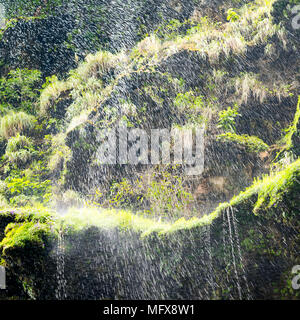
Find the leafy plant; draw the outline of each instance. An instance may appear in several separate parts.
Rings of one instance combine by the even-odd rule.
[[[180,34],[183,29],[184,31],[184,26],[189,22],[187,21],[183,23],[182,24],[179,20],[175,19],[170,20],[170,21],[163,24],[157,28],[154,32],[160,39],[166,40],[170,40],[174,39]]]
[[[167,217],[173,217],[191,214],[191,209],[194,200],[193,195],[187,190],[181,177],[172,175],[169,171],[164,170],[160,172],[155,172],[150,176],[145,175],[140,177],[134,181],[131,181],[126,178],[119,182],[114,182],[108,195],[106,195],[97,190],[95,197],[98,199],[90,201],[90,205],[105,206],[122,209],[129,209],[146,213],[152,216]]]
[[[26,113],[22,111],[20,112],[16,112],[12,111],[9,113],[1,118],[0,129],[0,134],[3,138],[7,139],[25,131],[33,128],[35,123],[35,117]]]
[[[179,109],[198,109],[198,110],[202,108],[204,106],[203,97],[204,96],[197,96],[193,91],[189,91],[184,93],[179,93],[176,97],[174,101],[174,105]]]
[[[34,149],[31,139],[25,136],[22,136],[18,134],[16,137],[11,137],[8,141],[4,158],[10,162],[10,164],[25,164],[30,160],[31,160],[36,151]]]
[[[19,134],[18,135],[9,139],[7,144],[6,151],[7,152],[13,152],[17,151],[21,149],[28,148],[28,149],[33,147],[33,144],[30,138]]]
[[[23,110],[29,113],[34,114],[36,110],[35,106],[39,96],[39,88],[41,85],[41,72],[37,70],[20,69],[16,69],[9,72],[7,76],[0,78],[0,91],[1,111],[2,113],[9,109],[16,109]]]
[[[233,10],[235,9],[230,8],[227,12],[227,21],[233,22],[239,20],[240,18],[239,14],[235,11]]]
[[[204,96],[200,95],[198,95],[193,91],[187,91],[189,92],[182,93],[178,93],[174,101],[174,104],[178,111],[186,117],[189,122],[193,123],[197,123],[202,122],[204,117],[203,114],[205,103]]]
[[[298,129],[300,118],[300,94],[298,97],[298,101],[296,111],[293,122],[292,123],[287,129],[285,129],[286,134],[285,135],[282,139],[281,143],[284,147],[284,151],[291,149],[293,146],[293,136],[298,134],[299,136],[299,129]]]
[[[236,129],[235,126],[235,120],[237,116],[241,116],[238,112],[238,108],[239,108],[236,104],[233,108],[229,107],[225,110],[220,111],[219,114],[219,119],[217,127],[222,129],[225,131],[234,133]]]
[[[238,135],[234,133],[230,132],[227,132],[227,133],[219,135],[218,138],[221,141],[228,142],[228,141],[236,143],[241,145],[245,147],[250,152],[260,152],[265,151],[269,149],[269,146],[263,141],[257,137],[255,136],[250,136],[245,134],[243,135]]]
[[[6,195],[9,201],[13,205],[24,205],[29,204],[35,201],[37,202],[46,203],[48,202],[51,196],[51,181],[47,180],[41,181],[38,175],[29,176],[23,175],[18,177],[10,176],[5,180],[7,188],[7,193]]]
[[[177,176],[173,176],[168,172],[164,172],[160,180],[153,179],[148,188],[146,195],[146,197],[150,204],[149,213],[162,216],[167,215],[175,216],[179,214],[179,216],[185,215],[188,211],[189,207],[194,200],[192,194],[185,189],[183,185],[183,179]],[[153,177],[155,179],[155,172]]]

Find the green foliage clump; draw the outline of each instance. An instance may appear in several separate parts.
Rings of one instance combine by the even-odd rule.
[[[300,165],[300,159],[297,160],[275,176],[270,175],[270,176],[264,179],[261,183],[260,191],[258,194],[258,199],[256,203],[254,208],[254,212],[258,212],[261,208],[267,208],[267,209],[276,204],[278,204],[285,194],[289,192],[292,187],[297,188],[299,194],[300,183],[299,185]]]
[[[239,14],[232,8],[230,8],[227,12],[227,21],[231,21],[229,22],[234,21],[232,22],[239,20],[240,18]]]
[[[7,152],[14,152],[27,147],[27,148],[31,148],[33,145],[33,144],[30,138],[19,134],[18,135],[9,139],[7,144],[6,151]]]
[[[0,246],[4,255],[7,250],[13,248],[23,248],[35,246],[44,247],[45,243],[46,237],[50,235],[50,228],[49,224],[44,224],[34,221],[23,223],[12,223],[7,226],[5,232],[5,238],[1,241]]]
[[[175,106],[179,109],[200,109],[202,108],[204,104],[203,100],[203,96],[198,96],[192,91],[188,91],[190,92],[180,93],[176,96],[176,97],[174,101]]]
[[[101,199],[99,204],[95,200],[89,202],[93,205],[106,206],[114,208],[120,208],[129,209],[142,212],[154,217],[156,216],[165,217],[173,217],[185,215],[191,215],[192,205],[194,201],[193,195],[187,190],[181,177],[173,175],[167,171],[163,171],[161,172],[155,172],[149,176],[145,175],[140,177],[134,181],[129,181],[128,179],[124,179],[120,182],[113,183],[109,195],[104,196],[101,192],[96,191],[96,198]]]
[[[156,214],[160,215],[169,214],[179,214],[179,216],[188,214],[190,205],[194,200],[193,195],[186,190],[183,185],[183,181],[181,177],[172,176],[168,173],[165,173],[161,180],[157,181],[153,179],[146,193],[146,197],[150,204],[150,213],[155,215]]]
[[[7,76],[0,78],[0,112],[3,114],[6,110],[15,109],[23,110],[29,113],[34,114],[36,110],[35,106],[39,96],[39,88],[41,84],[41,72],[37,70],[20,69],[16,69],[9,72]]]
[[[295,115],[292,124],[285,130],[286,134],[283,138],[281,142],[284,146],[284,150],[286,151],[291,149],[293,146],[293,136],[298,134],[299,136],[298,128],[300,117],[300,96],[298,96],[298,102]]]
[[[24,164],[31,160],[35,152],[33,145],[33,143],[31,139],[25,136],[18,134],[18,135],[9,139],[7,144],[6,151],[4,157],[4,159],[9,161],[11,163],[20,164]]]
[[[26,130],[29,130],[33,128],[36,121],[35,117],[26,113],[22,111],[18,112],[10,111],[9,113],[1,118],[0,127],[0,136],[6,139],[8,139],[18,134],[18,133],[22,133]]]
[[[40,114],[44,116],[57,112],[57,102],[65,98],[72,99],[72,103],[68,105],[67,110],[65,110],[66,116],[66,122],[72,122],[71,127],[77,126],[83,116],[84,120],[90,111],[96,108],[107,95],[111,93],[111,87],[105,88],[104,85],[114,81],[113,75],[122,72],[125,66],[123,60],[127,57],[122,53],[114,55],[106,51],[100,51],[95,54],[90,54],[86,56],[85,61],[79,64],[78,69],[70,71],[69,76],[66,80],[58,80],[57,76],[48,77],[43,87],[40,98]]]
[[[50,199],[51,195],[51,180],[45,180],[41,181],[39,175],[35,175],[29,176],[24,175],[18,176],[11,175],[5,180],[6,186],[5,194],[11,205],[16,206],[25,206],[29,204],[42,203],[48,203]]]
[[[8,217],[10,216],[16,223],[30,222],[32,221],[36,223],[38,222],[43,223],[49,223],[52,221],[54,213],[47,207],[46,207],[41,204],[37,204],[33,207],[34,206],[28,206],[20,208],[13,208],[0,210],[0,217]]]
[[[187,20],[185,22],[181,22],[177,19],[173,19],[169,21],[164,23],[157,28],[154,32],[154,34],[162,40],[173,40],[181,34],[191,25],[191,22]]]
[[[184,115],[190,123],[198,124],[204,121],[205,117],[204,116],[204,110],[206,106],[206,101],[204,100],[204,96],[200,95],[198,95],[193,91],[187,91],[189,92],[182,93],[178,93],[174,101],[175,106],[179,112],[179,113]]]
[[[231,132],[227,132],[227,133],[219,135],[217,139],[223,142],[233,142],[243,146],[246,147],[247,151],[252,152],[260,152],[265,151],[269,149],[269,146],[264,142],[262,140],[255,136],[250,136],[245,134],[241,135],[236,134]]]
[[[280,170],[290,164],[296,160],[299,154],[299,147],[295,140],[299,138],[300,130],[299,132],[300,118],[300,95],[298,98],[298,102],[294,119],[292,123],[288,128],[284,130],[286,134],[282,138],[278,143],[277,143],[280,149],[275,158],[272,164],[271,170],[276,171]]]
[[[239,108],[236,104],[233,108],[229,107],[225,110],[220,111],[219,114],[218,128],[220,128],[227,132],[231,132],[234,133],[236,129],[235,126],[235,121],[237,116],[241,116],[240,115],[238,112],[238,108]]]
[[[256,179],[253,184],[243,192],[242,192],[231,200],[229,205],[235,206],[244,202],[251,199],[252,196],[257,196],[257,200],[253,207],[253,212],[256,213],[263,210],[269,209],[273,206],[278,205],[283,198],[285,194],[287,194],[293,190],[296,194],[299,193],[300,158],[294,162],[281,171],[273,173],[260,179]],[[298,200],[299,203],[299,197]]]

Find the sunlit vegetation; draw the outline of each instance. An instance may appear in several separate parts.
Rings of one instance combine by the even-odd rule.
[[[6,25],[0,32],[0,106],[0,260],[18,279],[27,298],[49,297],[39,288],[37,275],[53,267],[47,280],[53,286],[53,272],[60,262],[52,257],[54,250],[70,254],[66,260],[81,251],[74,243],[84,240],[96,247],[103,245],[103,269],[110,256],[119,261],[115,252],[124,249],[121,259],[125,274],[128,266],[134,266],[134,259],[153,259],[149,265],[159,269],[162,283],[167,277],[179,295],[200,284],[194,278],[206,281],[207,273],[216,278],[209,281],[210,298],[216,299],[242,297],[235,283],[227,284],[223,277],[239,273],[242,282],[252,277],[257,264],[262,269],[261,261],[282,265],[283,260],[294,265],[299,243],[300,148],[299,126],[300,109],[297,31],[292,30],[288,13],[295,0],[224,1],[215,5],[186,1],[186,7],[175,7],[162,1],[152,11],[150,1],[132,3],[133,9],[126,2],[117,0],[108,7],[91,2],[72,1],[72,6],[65,0],[38,1],[6,1]],[[187,129],[204,128],[204,170],[201,175],[186,176],[186,154],[181,165],[152,164],[147,167],[141,163],[133,168],[129,163],[103,166],[100,161],[101,129],[118,128],[120,124],[149,131],[154,128]],[[279,299],[293,296],[287,268],[284,264],[279,280],[261,296]],[[55,26],[59,21],[64,32],[45,36],[44,22]],[[22,31],[32,29],[39,40],[32,38],[26,45]],[[101,297],[108,299],[120,298],[118,293]],[[31,261],[31,251],[38,257],[35,265]],[[242,290],[257,294],[244,283]],[[172,140],[170,159],[175,159]],[[21,33],[16,45],[14,32]],[[162,150],[165,142],[162,138],[158,143]],[[132,243],[122,242],[124,238],[133,239]],[[135,8],[135,16],[127,16]],[[281,245],[287,235],[287,244]],[[197,148],[193,146],[193,156]]]
[[[52,151],[49,158],[49,163],[48,165],[50,170],[54,170],[58,168],[59,163],[70,156],[70,152],[69,148],[65,145],[64,136],[60,134],[61,135],[53,136],[54,137],[48,136],[45,138],[50,139],[51,147],[51,151]]]
[[[246,105],[252,98],[262,105],[270,98],[276,97],[280,101],[284,98],[292,97],[296,83],[288,84],[278,81],[264,83],[259,74],[244,72],[233,75],[218,64],[224,59],[234,59],[244,56],[249,48],[261,45],[270,46],[264,49],[271,56],[272,37],[277,36],[284,50],[287,41],[284,28],[274,24],[271,17],[274,1],[257,0],[251,3],[227,9],[226,22],[217,22],[206,16],[181,21],[174,19],[162,23],[150,34],[145,34],[133,49],[116,53],[103,50],[88,54],[82,62],[63,79],[56,75],[46,78],[40,96],[41,74],[38,70],[18,69],[11,71],[1,79],[1,91],[4,98],[2,105],[3,113],[1,120],[1,136],[7,140],[3,159],[12,163],[27,165],[36,157],[44,160],[48,171],[55,175],[58,170],[60,178],[57,182],[63,188],[68,169],[66,164],[72,160],[72,149],[66,145],[66,139],[70,133],[88,124],[96,127],[110,125],[125,120],[129,126],[139,125],[147,121],[147,114],[153,107],[152,103],[162,108],[170,104],[170,126],[185,127],[206,124],[207,129],[214,127],[224,132],[216,136],[218,140],[241,145],[248,153],[266,151],[270,148],[263,140],[255,136],[236,132],[236,120],[243,116],[237,103]],[[156,70],[161,64],[180,52],[196,52],[199,58],[207,61],[211,72],[198,75],[204,82],[202,86],[190,88],[182,78]],[[145,84],[138,92],[139,96],[150,97],[151,101],[143,102],[143,106],[119,96],[122,112],[118,113],[117,108],[105,106],[107,102],[116,95],[120,84],[137,76],[146,75],[162,78],[166,85],[159,88],[154,84]],[[29,136],[37,121],[42,121],[36,128],[41,132],[45,123],[56,131],[56,135],[46,134],[43,138],[48,152],[33,149],[34,142]],[[157,214],[156,203],[169,202],[165,199],[159,200],[150,196],[146,198],[151,210]],[[127,194],[124,181],[115,185],[115,190],[120,189],[125,202],[130,202]],[[58,120],[51,118],[51,112],[57,112],[63,103],[65,109]],[[96,123],[90,113],[101,114],[101,120]],[[38,120],[34,118],[37,100],[39,100],[39,109]],[[159,205],[161,212],[171,211],[173,198],[168,209],[164,209],[164,205]],[[292,128],[296,127],[294,121],[286,138],[290,144]],[[164,182],[171,183],[169,179],[157,181],[159,188],[163,188]],[[30,13],[29,7],[23,6],[23,12]],[[147,188],[135,193],[147,194]],[[133,186],[129,184],[127,189],[134,193]],[[51,4],[45,9],[41,3],[41,10],[50,10]],[[185,197],[180,203],[189,203]],[[158,192],[163,199],[163,192]],[[188,190],[182,188],[188,195]]]
[[[0,79],[0,111],[2,115],[6,110],[17,109],[25,111],[33,114],[36,112],[38,99],[39,95],[39,87],[41,84],[41,75],[40,71],[36,70],[21,69],[17,69],[9,72],[7,76]]]
[[[238,135],[234,133],[230,132],[227,132],[227,133],[219,135],[218,138],[220,141],[227,142],[232,142],[240,145],[246,147],[246,149],[250,152],[260,152],[265,151],[269,149],[269,146],[260,139],[258,137],[245,135]]]
[[[300,172],[300,162],[299,160],[294,163],[282,171],[255,181],[254,184],[233,198],[230,202],[220,204],[214,212],[201,218],[195,218],[190,219],[180,218],[174,224],[161,221],[157,221],[138,215],[136,215],[129,211],[109,209],[99,211],[98,207],[92,207],[81,209],[71,208],[66,216],[60,218],[70,226],[76,228],[86,228],[89,226],[98,226],[105,229],[118,227],[123,228],[131,228],[136,231],[142,232],[143,237],[153,232],[159,232],[163,234],[168,232],[172,233],[182,229],[188,229],[212,223],[227,208],[231,206],[235,207],[248,201],[253,204],[253,214],[257,214],[265,209],[278,206],[285,196],[292,190],[295,192],[299,189],[298,181]],[[25,216],[21,215],[22,218],[26,218],[27,212],[32,212],[34,218],[37,209],[46,214],[49,220],[55,218],[54,212],[39,207],[30,209],[25,207],[25,209],[16,209],[16,215],[20,210],[20,213],[24,212]],[[37,215],[35,218],[40,219]]]
[[[93,206],[117,208],[121,208],[139,212],[140,214],[152,217],[168,218],[172,218],[180,216],[184,213],[184,216],[192,216],[195,210],[193,207],[195,201],[192,194],[185,189],[183,180],[181,177],[170,174],[167,170],[169,168],[166,168],[160,172],[147,173],[139,177],[134,182],[124,178],[121,182],[117,182],[113,184],[108,194],[103,194],[99,189],[88,203]]]
[[[239,9],[228,11],[229,22],[222,27],[217,23],[210,21],[208,17],[201,18],[199,22],[187,22],[181,23],[175,20],[160,28],[137,44],[128,57],[124,52],[115,55],[102,51],[96,54],[87,56],[84,62],[80,64],[78,68],[70,73],[70,77],[65,81],[60,81],[56,78],[50,79],[48,84],[42,92],[40,108],[42,115],[51,107],[55,109],[58,102],[66,97],[70,98],[73,102],[69,105],[66,113],[69,124],[68,132],[88,121],[88,113],[104,105],[122,79],[134,75],[136,69],[140,72],[153,72],[157,66],[171,56],[184,50],[191,51],[197,51],[203,59],[208,58],[212,65],[224,54],[228,57],[234,55],[243,55],[246,51],[248,46],[252,46],[266,42],[276,32],[276,28],[271,21],[270,14],[273,1],[258,1],[250,5],[246,5]],[[276,96],[280,99],[290,95],[289,85],[274,83],[271,89],[260,82],[254,74],[246,73],[234,79],[233,85],[236,89],[237,100],[246,103],[252,96],[262,104],[268,96]],[[198,123],[211,116],[215,96],[211,99],[203,102],[202,113],[199,112],[199,103],[195,102],[194,107],[189,109],[188,115],[192,123]],[[219,71],[215,69],[210,88],[214,83],[218,83]],[[187,95],[188,93],[178,93],[175,104],[181,103],[180,95]],[[184,102],[180,107],[178,112],[187,112],[181,108],[188,107]],[[158,101],[162,101],[161,97],[157,96]],[[170,36],[163,36],[164,32]],[[198,94],[198,101],[202,95]],[[248,21],[253,21],[249,25]]]
[[[236,104],[233,108],[229,107],[225,110],[220,111],[219,114],[218,128],[220,128],[227,132],[231,132],[231,133],[235,132],[236,129],[235,126],[236,117],[241,116],[238,112],[238,108],[239,108]]]
[[[31,160],[35,152],[31,139],[25,136],[17,135],[17,136],[10,138],[8,141],[5,154],[4,159],[8,160],[10,163],[23,164],[27,163],[30,159]]]
[[[294,119],[290,127],[289,127],[285,130],[286,134],[284,136],[281,141],[281,145],[282,143],[284,147],[284,150],[288,150],[292,148],[293,146],[293,142],[292,140],[294,135],[299,135],[299,129],[300,111],[300,96],[298,96],[298,102]]]
[[[51,181],[47,180],[40,182],[38,176],[28,176],[24,175],[19,177],[10,177],[6,179],[6,195],[11,205],[15,206],[19,206],[34,205],[40,203],[47,203],[51,196]]]
[[[257,79],[257,75],[247,73],[242,75],[236,79],[235,84],[236,91],[240,99],[241,103],[247,103],[250,98],[253,98],[260,102],[261,104],[264,103],[267,98],[272,97],[276,97],[280,100],[285,97],[292,95],[293,94],[289,91],[290,85],[281,84],[277,85],[275,82],[273,85],[274,88],[269,88],[265,86],[262,82]]]
[[[10,112],[1,118],[0,129],[0,134],[3,138],[8,139],[18,134],[24,133],[29,130],[33,128],[35,123],[35,117],[26,113],[22,111],[18,112],[10,111]]]
[[[299,181],[300,159],[291,164],[287,168],[276,174],[272,174],[261,179],[257,179],[252,186],[242,193],[231,200],[230,204],[235,205],[252,196],[253,195],[257,195],[257,200],[254,206],[253,210],[254,214],[277,205],[282,201],[284,196],[288,194],[293,188],[296,195],[299,189]]]

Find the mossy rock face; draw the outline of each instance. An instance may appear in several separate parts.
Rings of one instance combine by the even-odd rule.
[[[19,1],[5,1],[6,12],[9,23],[4,33],[0,36],[2,40],[0,46],[0,55],[7,67],[14,68],[23,66],[40,69],[46,77],[55,74],[64,74],[76,66],[75,51],[80,61],[88,53],[103,48],[115,52],[124,47],[132,47],[148,33],[152,32],[164,21],[175,19],[182,22],[191,17],[196,6],[194,0],[189,0],[181,3],[179,10],[172,8],[177,5],[168,1],[145,1],[139,2],[131,1],[125,4],[122,0],[114,2],[104,1],[95,5],[95,1],[75,2],[70,6],[68,1],[61,1],[48,1],[46,6],[43,1],[37,1],[29,6]]]
[[[53,287],[53,278],[56,271],[55,263],[51,254],[54,236],[50,233],[49,216],[42,214],[39,218],[39,213],[14,210],[2,212],[0,216],[1,231],[5,233],[5,237],[1,240],[1,258],[7,274],[7,282],[6,299],[12,299],[17,296],[21,299],[34,299],[38,297],[44,296],[50,299],[55,297],[55,287]]]
[[[0,240],[2,241],[5,236],[5,230],[8,224],[14,222],[15,220],[14,213],[13,209],[11,212],[7,211],[3,212],[0,213]]]
[[[237,144],[240,145],[250,152],[258,152],[267,151],[270,147],[260,139],[254,136],[242,135],[238,135],[229,132],[225,134],[221,134],[218,138],[222,141],[227,142],[225,141],[230,142],[229,141]]]
[[[209,110],[207,119],[203,116],[207,126],[207,137],[215,136],[217,132],[216,119],[217,112],[241,100],[240,117],[237,122],[237,134],[244,137],[247,135],[262,140],[240,141],[246,146],[247,152],[266,150],[267,146],[276,143],[281,136],[282,131],[292,120],[295,109],[295,99],[291,97],[296,91],[287,89],[281,97],[274,79],[282,78],[277,71],[282,69],[283,60],[290,66],[289,75],[285,71],[284,78],[293,78],[297,72],[294,66],[298,58],[295,50],[286,44],[287,49],[277,36],[270,33],[264,34],[265,28],[259,28],[246,36],[245,52],[236,51],[229,46],[226,52],[221,50],[219,37],[203,35],[200,27],[199,38],[204,38],[216,46],[209,51],[206,45],[195,45],[197,39],[189,42],[193,37],[193,33],[175,37],[169,44],[155,36],[144,39],[120,62],[108,71],[93,75],[96,84],[104,79],[101,89],[87,88],[93,99],[88,103],[76,90],[76,86],[66,88],[57,97],[53,97],[53,106],[69,115],[67,123],[74,121],[76,127],[68,126],[68,144],[72,151],[72,157],[67,166],[67,185],[71,184],[73,189],[80,192],[87,189],[92,190],[95,185],[104,183],[103,189],[109,187],[112,180],[118,180],[126,170],[131,175],[130,169],[117,168],[110,171],[107,178],[104,169],[94,164],[97,157],[96,151],[100,144],[96,142],[96,132],[105,126],[110,127],[121,119],[134,127],[153,128],[161,127],[169,128],[173,125],[183,125],[188,123],[189,110],[182,114],[173,105],[178,93],[196,90],[196,95],[204,97],[204,104]],[[245,162],[258,164],[250,168],[249,180],[244,173],[239,185],[240,189],[250,184],[252,178],[265,172],[259,168],[261,164],[257,158],[253,163],[253,156],[249,155]],[[215,175],[220,176],[224,170],[223,161],[240,162],[230,159],[231,150],[228,150],[228,156],[224,151],[225,159],[216,155],[207,161],[211,166],[207,167],[207,172],[221,168]],[[78,67],[77,72],[81,73],[87,65],[89,70],[100,68],[97,64],[93,65],[97,55],[88,57],[86,63]],[[244,92],[237,92],[237,81],[247,75],[256,83],[249,82]],[[126,100],[126,104],[135,105],[136,115],[129,115],[122,111],[121,100]],[[265,19],[275,31],[271,18],[266,13],[255,18],[254,26]],[[218,34],[220,27],[215,24],[211,34],[215,33],[226,42],[228,35]],[[168,77],[184,84],[179,90],[171,80],[168,84]],[[254,40],[254,34],[263,32],[263,41]],[[275,54],[266,53],[268,44],[275,50]],[[83,100],[87,105],[87,109],[92,104],[91,110],[81,110]],[[231,2],[223,1],[217,4],[226,7]],[[117,55],[109,55],[109,60],[117,61]],[[76,77],[71,78],[64,85],[72,83]],[[252,10],[259,12],[257,3]],[[231,190],[237,191],[234,185],[229,185]],[[86,81],[81,80],[79,85],[86,85]],[[72,93],[76,97],[70,104]],[[210,150],[206,149],[205,153],[211,156]],[[224,75],[218,80],[217,73]],[[103,93],[99,100],[96,96]],[[209,8],[211,4],[203,4]],[[291,40],[287,34],[287,41]],[[171,53],[167,50],[172,47]],[[253,90],[253,85],[258,91]],[[197,125],[203,124],[196,121]],[[233,145],[228,144],[229,149]],[[241,1],[238,6],[245,2]],[[107,53],[102,55],[108,57]]]
[[[295,154],[295,155],[299,157],[300,155],[300,133],[299,135],[300,131],[300,120],[297,126],[297,133],[292,137],[292,141],[293,145],[294,146],[293,151]]]
[[[2,35],[0,43],[0,58],[4,61],[4,65],[10,69],[17,68],[25,68],[42,70],[43,76],[50,76],[56,73],[61,74],[76,66],[74,58],[74,51],[66,46],[67,34],[70,28],[72,29],[71,20],[68,27],[65,22],[67,20],[63,17],[50,17],[42,19],[17,19],[15,23],[10,27],[6,28]]]
[[[258,137],[269,145],[276,143],[282,136],[282,131],[289,126],[289,125],[293,120],[295,113],[295,107],[297,104],[297,95],[293,97],[284,98],[281,102],[276,99],[273,101],[267,101],[263,104],[249,103],[241,107],[240,111],[242,115],[237,122],[237,132],[242,132],[249,135]]]
[[[290,147],[295,155],[295,156],[299,157],[300,155],[300,97],[299,97],[297,109],[295,116],[294,121],[289,129],[288,135],[291,140],[290,139],[290,143],[288,142],[286,143],[288,143],[287,147]]]
[[[90,210],[74,212],[57,220],[49,214],[14,214],[15,222],[6,226],[6,236],[2,241],[2,258],[11,275],[22,286],[29,297],[37,299],[52,299],[56,297],[73,299],[299,299],[298,293],[291,288],[292,267],[299,264],[300,237],[299,214],[300,200],[299,161],[283,171],[256,183],[229,203],[222,204],[218,210],[209,217],[186,221],[182,218],[173,224],[157,222],[124,212],[102,212]],[[51,228],[51,221],[55,221],[55,227]],[[3,215],[3,217],[11,216],[11,212]]]
[[[97,133],[102,128],[110,127],[122,120],[130,126],[147,129],[189,125],[191,109],[181,111],[177,97],[192,96],[204,110],[196,120],[197,125],[206,124],[205,159],[205,170],[202,177],[191,182],[198,186],[202,178],[215,187],[202,197],[213,205],[202,210],[212,211],[217,203],[229,199],[267,170],[259,159],[259,153],[265,151],[280,138],[281,130],[289,125],[294,115],[296,94],[299,86],[296,81],[298,61],[296,36],[291,31],[285,11],[295,0],[275,1],[273,16],[278,23],[282,21],[288,31],[272,24],[267,2],[231,12],[232,16],[226,21],[226,9],[233,5],[233,1],[184,1],[180,7],[177,1],[119,1],[100,12],[116,23],[104,21],[96,32],[101,39],[92,34],[93,41],[85,48],[90,38],[80,39],[75,19],[63,10],[53,15],[12,20],[1,34],[0,57],[4,64],[0,69],[4,75],[12,68],[21,67],[36,68],[42,71],[44,77],[56,73],[64,76],[82,57],[75,56],[75,51],[98,50],[101,45],[114,51],[124,46],[133,46],[148,30],[153,31],[162,18],[175,18],[182,22],[196,9],[213,16],[213,21],[203,20],[195,29],[183,35],[187,27],[171,36],[162,32],[146,38],[130,51],[116,54],[106,51],[88,55],[85,61],[64,80],[54,77],[46,81],[50,86],[44,89],[41,98],[41,113],[50,121],[51,133],[60,133],[63,138],[53,143],[53,155],[58,157],[51,170],[52,180],[63,188],[88,194],[100,186],[109,190],[113,181],[128,177],[134,180],[141,173],[145,173],[149,166],[130,167],[125,165],[107,169],[97,163],[99,143]],[[0,214],[0,262],[7,268],[8,288],[4,298],[52,299],[299,299],[299,293],[291,290],[292,266],[300,264],[298,255],[300,250],[299,225],[300,192],[299,159],[281,171],[256,181],[253,185],[227,203],[220,204],[212,214],[187,220],[182,218],[174,223],[145,218],[130,212],[88,208],[75,209],[69,216],[60,217],[44,208],[4,209]],[[238,131],[224,134],[219,131],[217,114],[238,102],[241,116],[231,130]],[[299,123],[294,121],[284,150],[299,155]],[[146,22],[144,27],[134,20],[132,15],[137,15]],[[0,154],[4,153],[5,143],[0,141]],[[216,7],[222,7],[222,12],[215,15]],[[238,1],[238,7],[247,1]],[[220,133],[223,141],[216,140]],[[115,10],[115,5],[125,10]],[[132,197],[134,204],[139,199]],[[176,173],[184,171],[180,167]]]

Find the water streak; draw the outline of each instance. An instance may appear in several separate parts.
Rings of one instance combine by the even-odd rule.
[[[64,230],[60,230],[58,234],[57,253],[56,258],[57,256],[57,274],[56,272],[57,280],[57,286],[55,295],[57,300],[64,300],[67,298],[66,289],[66,285],[67,283],[65,277],[65,247],[64,249],[65,243],[63,231]]]
[[[230,213],[230,209],[228,208],[227,207],[226,212],[228,223],[229,235],[230,243],[231,247],[232,259],[234,270],[235,275],[236,279],[237,287],[239,298],[241,301],[242,299],[242,293],[239,276],[238,274],[236,261],[234,245],[234,241],[231,224]]]
[[[237,250],[240,263],[242,272],[242,277],[245,283],[245,285],[247,293],[247,299],[250,300],[251,298],[251,296],[248,282],[245,270],[244,265],[243,257],[241,253],[241,249],[239,236],[238,229],[238,222],[236,217],[234,214],[233,209],[234,208],[230,207],[230,210],[233,223],[233,228],[235,236]]]

